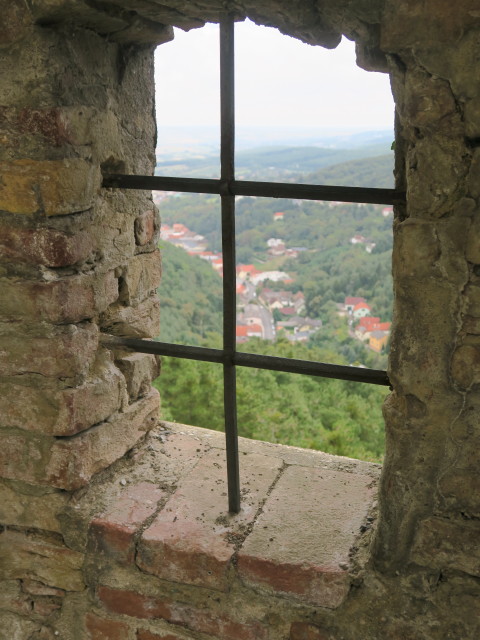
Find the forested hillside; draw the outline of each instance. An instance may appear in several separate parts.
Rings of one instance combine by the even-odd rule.
[[[222,333],[222,282],[220,276],[206,263],[198,258],[189,256],[185,251],[167,243],[162,243],[161,247],[162,263],[162,278],[159,293],[161,304],[161,331],[159,339],[164,342],[172,342],[197,345],[211,332]]]
[[[354,334],[356,323],[342,311],[346,296],[363,298],[369,303],[370,313],[385,323],[391,320],[392,298],[391,266],[392,212],[382,206],[244,197],[237,199],[236,214],[237,264],[253,265],[255,273],[280,270],[289,276],[285,281],[250,284],[239,308],[258,300],[264,287],[304,294],[304,308],[299,314],[318,321],[321,326],[301,342],[293,342],[296,334],[278,325],[275,340],[250,339],[237,347],[245,351],[381,369],[385,368],[388,346],[376,352]],[[382,460],[384,439],[381,405],[387,391],[382,387],[238,367],[238,417],[240,435],[264,440],[320,449],[329,452],[372,460]],[[162,341],[221,348],[222,304],[222,281],[210,263],[164,241],[162,245],[163,278],[160,290]],[[161,376],[157,383],[162,392],[163,418],[223,430],[222,366],[164,357]],[[183,194],[163,199],[160,208],[163,224],[182,224],[192,232],[205,237],[209,252],[221,252],[220,203],[217,196]],[[343,176],[365,186],[387,186],[391,165],[389,156],[329,167],[303,177],[303,181],[341,183]],[[272,238],[284,247],[280,255],[271,254]],[[278,309],[272,314],[276,322],[285,318]]]

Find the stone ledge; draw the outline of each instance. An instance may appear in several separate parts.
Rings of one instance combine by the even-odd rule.
[[[343,602],[351,586],[352,559],[373,505],[379,466],[317,452],[240,439],[241,458],[242,510],[238,515],[228,514],[225,460],[220,441],[224,434],[163,422],[163,429],[153,431],[129,461],[120,461],[106,482],[90,489],[75,504],[76,529],[89,528],[89,565],[97,568],[97,585],[106,587],[103,576],[120,567],[154,581],[158,579],[175,593],[178,588],[197,586],[215,593],[247,588],[309,606],[336,608]],[[126,615],[143,616],[130,610]],[[123,599],[123,590],[114,597]],[[160,610],[157,617],[167,619]],[[78,526],[78,518],[86,521]]]

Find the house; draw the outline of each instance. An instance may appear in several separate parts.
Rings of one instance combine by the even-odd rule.
[[[372,331],[379,328],[380,322],[380,318],[371,316],[364,316],[361,317],[357,328],[364,327],[366,331]]]
[[[365,316],[370,315],[371,308],[370,307],[366,302],[358,302],[353,308],[353,315],[355,319],[359,319]]]
[[[367,239],[363,236],[359,234],[357,234],[350,239],[350,243],[355,245],[356,244],[363,244],[367,242]]]
[[[273,218],[274,222],[276,222],[283,221],[284,217],[284,212],[276,212],[275,214],[274,212]]]
[[[290,277],[287,273],[279,271],[267,271],[263,272],[258,272],[254,275],[249,278],[255,285],[266,280],[270,280],[274,282],[282,281],[286,282],[291,281]]]
[[[365,298],[361,297],[346,297],[344,303],[345,309],[350,313],[352,313],[355,306],[359,303],[363,303],[365,302]]]
[[[381,352],[386,345],[388,341],[388,335],[385,331],[376,330],[371,333],[370,338],[369,345],[371,349],[377,352]]]
[[[382,209],[382,214],[385,218],[391,215],[393,215],[393,206],[387,206]]]

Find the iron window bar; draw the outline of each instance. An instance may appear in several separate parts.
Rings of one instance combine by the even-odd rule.
[[[236,366],[251,367],[389,386],[390,382],[386,371],[246,353],[236,351],[236,282],[235,259],[235,196],[247,196],[398,205],[406,201],[406,193],[393,189],[385,189],[265,182],[235,181],[234,156],[234,15],[227,13],[220,19],[221,150],[221,180],[115,174],[104,175],[102,187],[107,188],[158,190],[179,192],[216,194],[221,196],[223,276],[223,350],[159,342],[154,340],[127,338],[105,335],[101,339],[105,345],[127,348],[138,352],[170,356],[222,364],[224,372],[224,406],[229,512],[240,512],[240,487],[236,395]]]

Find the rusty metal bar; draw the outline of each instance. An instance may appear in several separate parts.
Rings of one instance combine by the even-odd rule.
[[[224,369],[224,409],[229,511],[237,514],[240,510],[240,486],[238,440],[236,390],[236,373],[234,361],[236,346],[236,271],[235,248],[235,196],[226,189],[221,195],[222,227],[223,289],[223,333]],[[234,181],[235,174],[234,163],[235,146],[234,91],[234,22],[233,15],[227,14],[220,20],[220,86],[221,108],[221,141],[220,148],[221,170],[221,185],[228,186]]]
[[[274,198],[315,200],[392,205],[406,203],[406,192],[390,189],[316,185],[267,182],[239,181],[233,179],[225,180],[148,176],[139,176],[119,174],[104,175],[103,182],[103,188],[115,188],[157,190],[192,193],[223,194]]]

